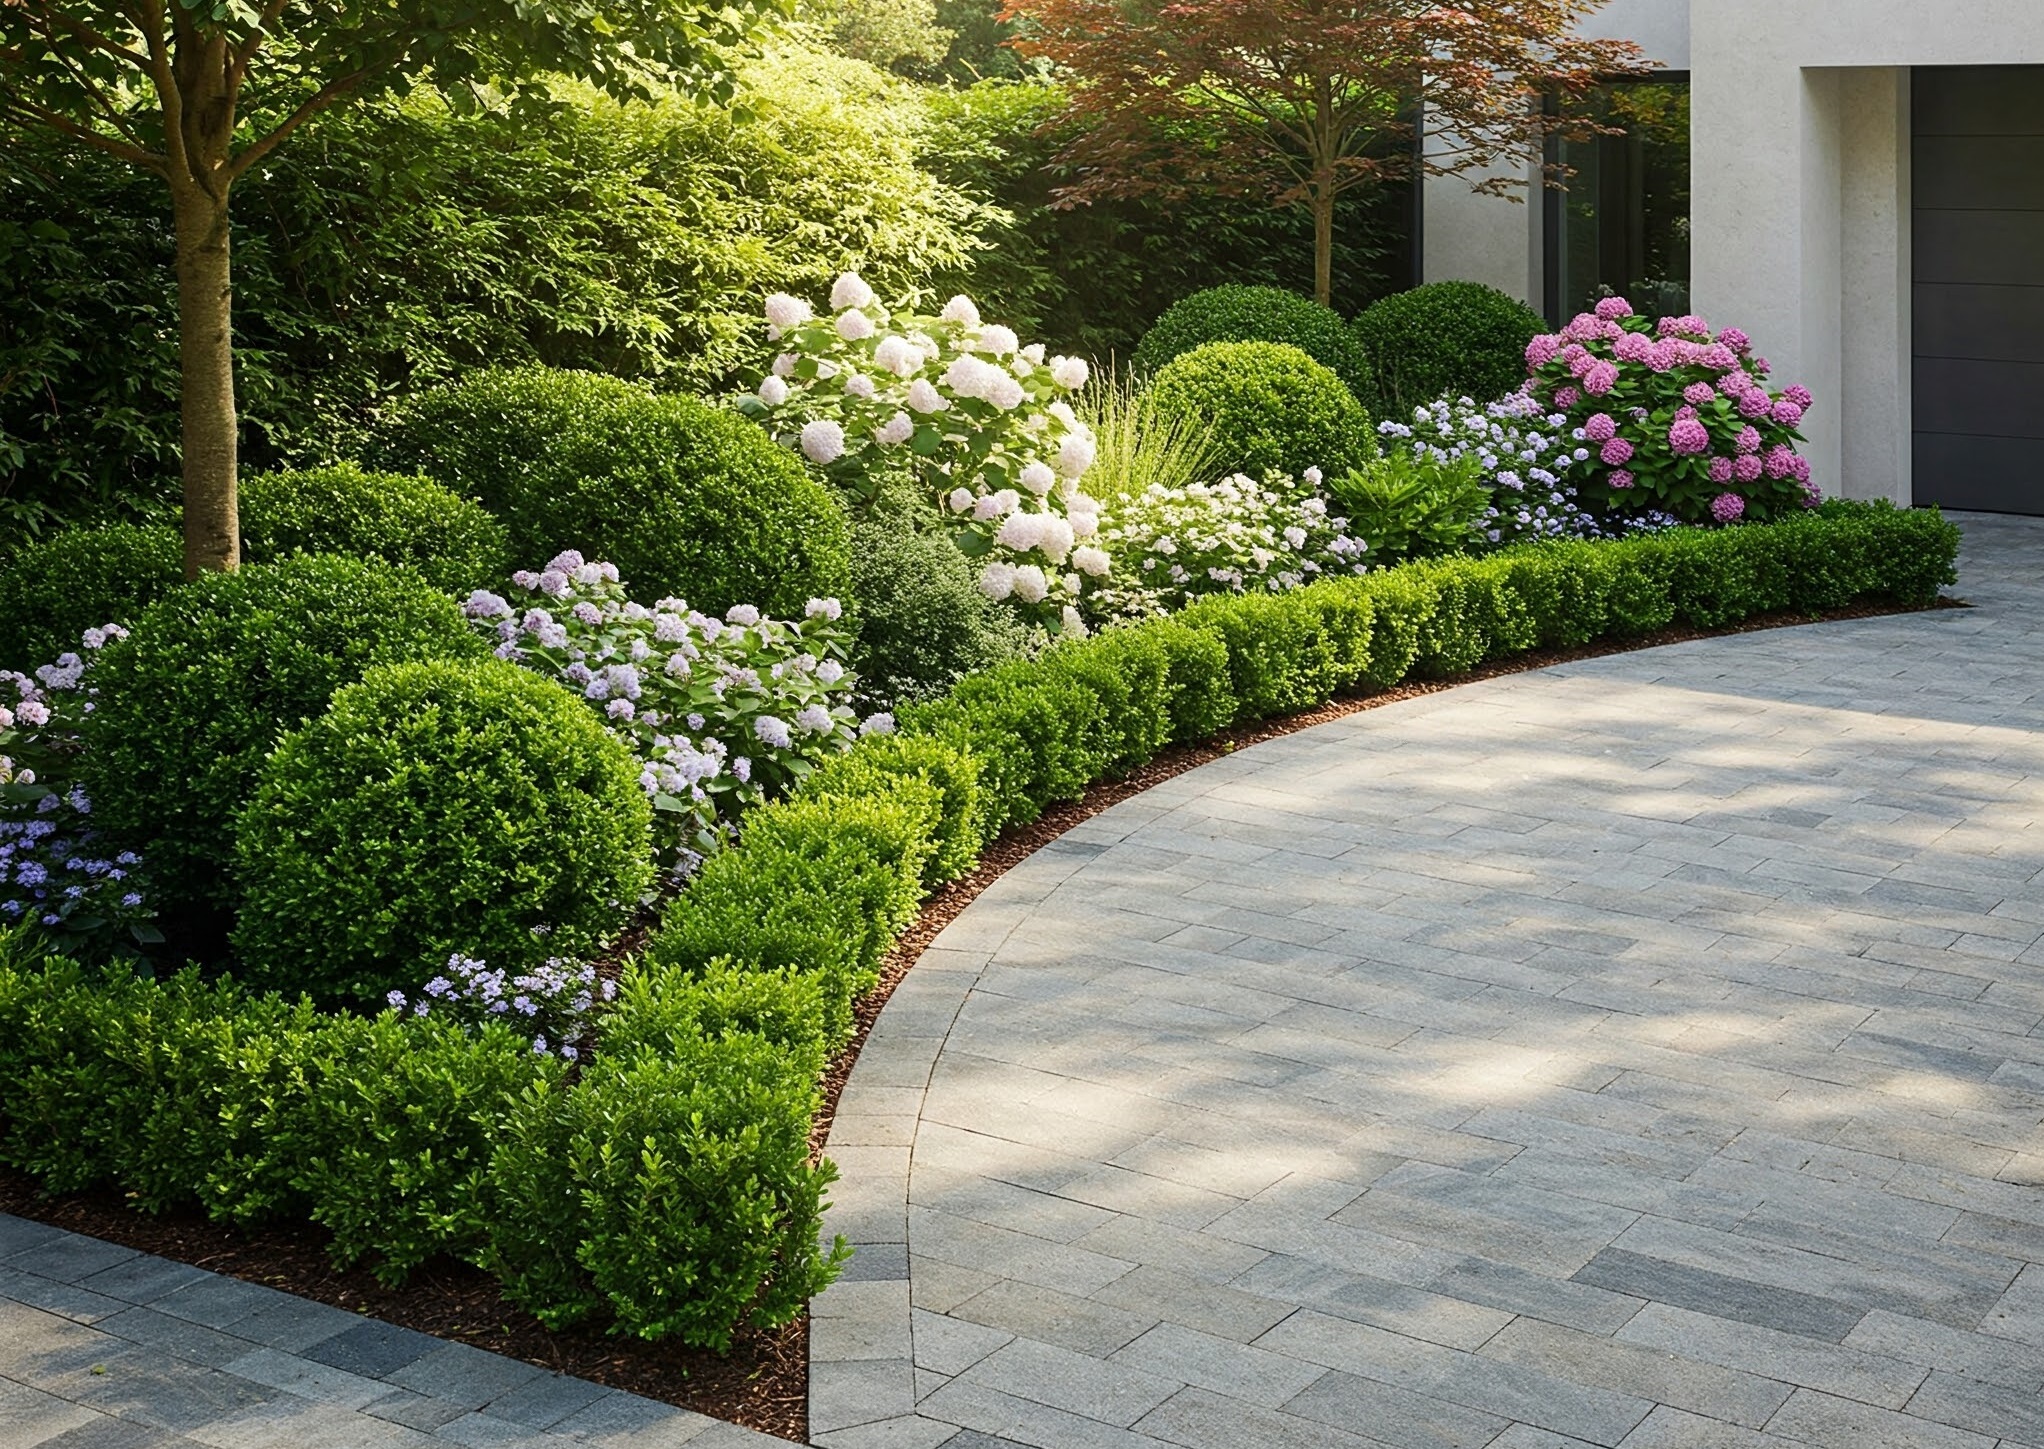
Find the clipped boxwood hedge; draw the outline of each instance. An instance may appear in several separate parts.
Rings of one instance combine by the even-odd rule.
[[[1372,361],[1375,393],[1364,397],[1376,417],[1409,420],[1414,409],[1444,396],[1467,396],[1482,404],[1511,393],[1525,380],[1525,348],[1532,338],[1548,331],[1544,319],[1524,303],[1495,288],[1475,282],[1443,281],[1424,285],[1380,300],[1354,319],[1354,331]]]
[[[351,462],[317,469],[252,474],[240,482],[240,512],[245,563],[270,562],[296,554],[325,553],[380,560],[411,569],[443,592],[463,595],[476,588],[500,586],[513,567],[505,527],[480,506],[427,478],[413,475],[367,472]]]
[[[0,668],[29,672],[67,652],[78,652],[84,631],[113,623],[128,625],[146,608],[184,581],[182,543],[177,529],[166,525],[111,524],[70,529],[23,547],[0,568]]]
[[[621,1331],[721,1348],[738,1326],[783,1323],[836,1274],[844,1247],[818,1243],[822,1196],[834,1173],[806,1151],[825,1060],[846,1033],[850,1006],[926,891],[966,870],[992,835],[1176,743],[1422,673],[1445,675],[1533,648],[1873,600],[1924,607],[1953,579],[1958,534],[1935,513],[1836,502],[1788,522],[1597,543],[1557,543],[1319,583],[1291,594],[1208,600],[1174,618],[1131,626],[966,680],[946,698],[904,713],[902,736],[870,738],[811,776],[792,799],[755,811],[739,844],[716,857],[678,900],[604,1021],[599,1061],[572,1084],[548,1058],[394,1014],[362,1022],[196,980],[91,979],[70,963],[33,958],[22,934],[0,935],[0,1160],[61,1190],[107,1182],[152,1210],[192,1204],[235,1222],[310,1215],[335,1227],[337,1255],[370,1258],[394,1281],[429,1251],[448,1252],[496,1272],[511,1297],[550,1323],[604,1322]]]
[[[1310,298],[1276,287],[1232,283],[1195,292],[1169,307],[1145,333],[1130,360],[1137,375],[1147,377],[1184,352],[1211,342],[1255,341],[1293,344],[1335,373],[1360,399],[1372,393],[1371,369],[1367,348],[1340,314]]]
[[[1334,476],[1376,457],[1378,448],[1370,417],[1341,378],[1294,345],[1262,342],[1215,342],[1196,347],[1167,363],[1149,384],[1148,398],[1161,418],[1191,420],[1211,428],[1217,466],[1259,478],[1272,471],[1298,477],[1312,467]]]

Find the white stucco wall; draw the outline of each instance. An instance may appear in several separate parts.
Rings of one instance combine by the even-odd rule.
[[[1775,364],[1776,381],[1804,380],[1821,404],[1809,420],[1809,458],[1827,492],[1910,498],[1910,66],[2044,64],[2044,5],[2036,0],[1708,0],[1694,7],[1692,28],[1693,284],[1697,308],[1715,321],[1743,326]]]

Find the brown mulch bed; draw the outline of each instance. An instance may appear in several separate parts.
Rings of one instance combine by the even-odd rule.
[[[111,1189],[48,1199],[24,1176],[0,1169],[0,1210],[288,1292],[718,1417],[800,1443],[807,1439],[808,1327],[806,1316],[778,1331],[743,1335],[728,1355],[609,1337],[594,1331],[550,1332],[504,1300],[493,1280],[479,1270],[444,1260],[423,1265],[401,1289],[386,1288],[364,1269],[336,1270],[327,1257],[325,1232],[309,1226],[237,1230],[188,1213],[152,1218],[133,1210]],[[1034,824],[1006,833],[986,849],[978,869],[936,893],[884,962],[881,985],[858,1005],[855,1038],[828,1071],[813,1142],[820,1153],[843,1087],[880,1009],[930,941],[992,881],[1076,824],[1156,784],[1247,746],[1369,709],[1488,678],[1649,647],[1812,622],[1803,615],[1771,615],[1717,631],[1682,629],[1563,651],[1542,651],[1487,666],[1453,681],[1413,683],[1385,692],[1338,700],[1295,715],[1244,725],[1197,745],[1174,747],[1125,778],[1096,785],[1079,801],[1053,806]],[[1879,616],[1908,611],[1865,605],[1822,615],[1825,621]],[[1958,601],[1941,599],[1936,607],[1966,607]]]

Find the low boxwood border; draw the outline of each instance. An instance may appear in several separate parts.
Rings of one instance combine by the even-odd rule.
[[[853,1003],[874,985],[882,956],[931,890],[969,870],[986,842],[1177,744],[1416,678],[1443,679],[1525,652],[1872,602],[1924,608],[1952,581],[1959,533],[1938,515],[1875,504],[1832,504],[1791,522],[1600,543],[1548,543],[1481,558],[1425,562],[1273,596],[1210,599],[1172,618],[1122,628],[966,679],[946,698],[905,712],[900,736],[872,738],[813,774],[796,797],[754,812],[739,846],[715,858],[667,911],[643,958],[628,969],[595,1067],[573,1074],[493,1028],[477,1035],[410,1018],[342,1019],[195,977],[106,980],[30,951],[25,936],[0,937],[0,1160],[61,1193],[110,1182],[147,1211],[197,1204],[217,1220],[309,1220],[332,1229],[338,1261],[366,1260],[392,1283],[436,1252],[480,1264],[549,1327],[590,1321],[639,1336],[722,1349],[738,1327],[783,1324],[836,1275],[844,1249],[817,1242],[832,1167],[809,1152],[824,1066],[851,1036]]]

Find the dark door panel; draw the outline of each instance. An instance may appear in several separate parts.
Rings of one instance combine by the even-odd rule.
[[[1915,497],[1920,503],[2044,515],[2044,67],[1919,68],[1913,76],[1913,335]]]

